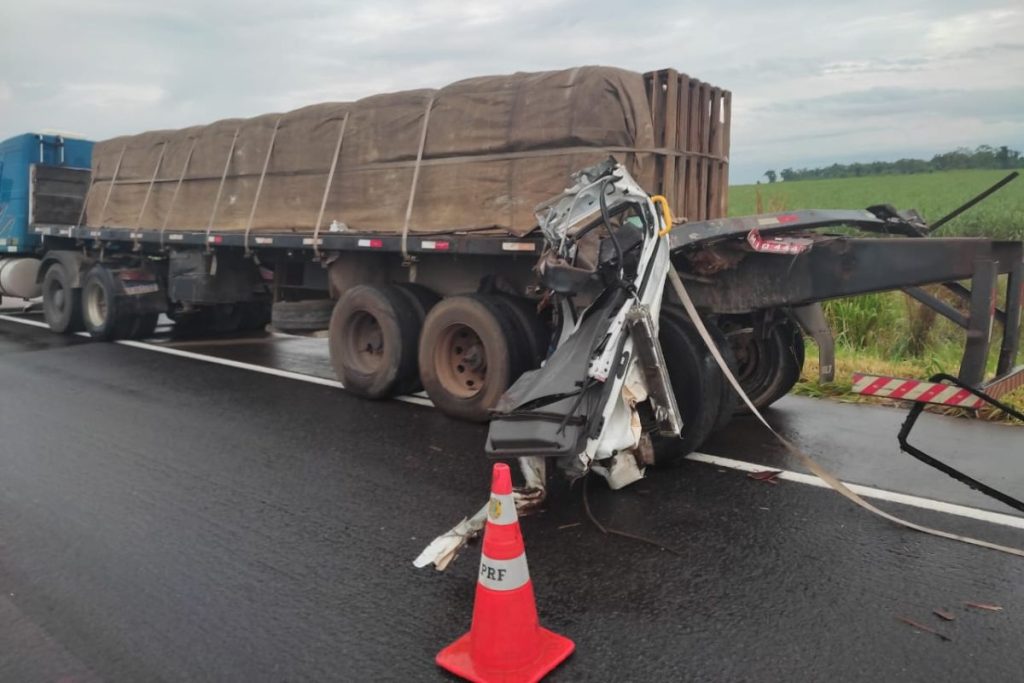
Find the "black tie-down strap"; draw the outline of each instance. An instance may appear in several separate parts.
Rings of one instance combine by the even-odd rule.
[[[901,449],[922,462],[939,470],[974,489],[999,501],[1024,513],[1024,502],[989,486],[938,460],[912,445],[908,441],[909,434],[927,404],[923,402],[916,402],[910,411],[899,432],[898,439]],[[982,391],[965,383],[953,376],[943,373],[939,373],[930,378],[931,382],[947,382],[967,391],[1015,419],[1024,422],[1024,414],[1017,410],[989,396]]]

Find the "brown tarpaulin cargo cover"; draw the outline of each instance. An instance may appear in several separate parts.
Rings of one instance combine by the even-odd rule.
[[[615,68],[589,66],[563,71],[472,78],[435,90],[418,90],[373,96],[353,102],[317,104],[286,113],[219,121],[209,125],[114,138],[95,145],[92,165],[94,184],[88,198],[86,224],[93,227],[270,232],[308,232],[329,230],[332,222],[360,232],[413,233],[488,230],[525,234],[535,227],[534,207],[566,187],[569,173],[614,154],[645,187],[652,180],[655,139],[643,75]]]

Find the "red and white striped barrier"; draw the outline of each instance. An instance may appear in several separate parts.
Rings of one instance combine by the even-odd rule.
[[[984,405],[984,401],[968,391],[953,385],[908,379],[854,373],[852,392],[858,394],[975,409]]]

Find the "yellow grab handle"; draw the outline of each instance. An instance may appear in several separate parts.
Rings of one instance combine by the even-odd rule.
[[[657,233],[659,237],[666,235],[673,229],[673,221],[669,205],[667,198],[661,195],[656,195],[651,197],[651,201],[657,205],[660,205],[663,219],[665,226],[662,230]]]

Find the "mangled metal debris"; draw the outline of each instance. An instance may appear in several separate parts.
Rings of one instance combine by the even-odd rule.
[[[643,478],[645,465],[650,463],[651,442],[642,427],[640,404],[648,404],[662,435],[678,436],[682,423],[657,339],[658,323],[665,281],[670,265],[667,236],[672,224],[667,209],[660,213],[651,197],[632,179],[624,167],[610,160],[574,174],[572,187],[538,208],[538,221],[548,245],[537,264],[542,286],[551,291],[557,315],[556,347],[541,368],[523,374],[500,399],[490,426],[486,448],[489,457],[519,458],[528,487],[517,495],[517,504],[534,504],[543,499],[543,462],[546,457],[556,458],[561,469],[573,479],[593,470],[605,478],[614,490]],[[432,563],[440,570],[447,566],[467,540],[479,532],[486,516],[485,507],[433,541],[414,562],[419,567]]]

